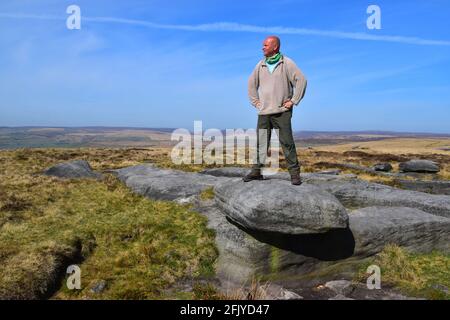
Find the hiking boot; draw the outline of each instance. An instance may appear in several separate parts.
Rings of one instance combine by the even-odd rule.
[[[291,174],[291,184],[294,185],[301,185],[302,183],[301,178],[299,173],[293,173],[295,174]]]
[[[246,182],[252,181],[253,180],[263,180],[263,176],[261,175],[261,171],[259,170],[252,170],[250,173],[243,177],[243,181]]]

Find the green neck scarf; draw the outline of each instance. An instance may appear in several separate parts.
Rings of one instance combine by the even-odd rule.
[[[265,61],[267,61],[265,62],[271,65],[276,63],[280,60],[282,56],[280,52],[279,52],[274,55],[270,57],[267,57]]]

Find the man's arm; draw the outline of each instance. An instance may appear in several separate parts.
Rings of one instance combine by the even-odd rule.
[[[254,69],[248,80],[248,94],[250,102],[254,107],[258,108],[260,104],[259,95],[258,96],[259,78],[259,62]]]
[[[290,82],[293,87],[294,91],[293,98],[292,96],[291,100],[296,106],[302,100],[305,94],[306,89],[307,85],[307,81],[306,78],[302,72],[296,65],[292,60],[290,64],[289,62],[288,74]]]

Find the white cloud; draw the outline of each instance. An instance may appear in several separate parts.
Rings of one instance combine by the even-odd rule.
[[[450,46],[450,41],[446,40],[436,40],[424,39],[416,37],[410,37],[391,35],[377,35],[355,32],[345,32],[333,30],[324,30],[301,28],[297,28],[278,26],[268,26],[270,27],[224,22],[220,22],[207,24],[191,25],[161,24],[151,22],[143,20],[129,19],[110,17],[86,17],[82,16],[82,21],[92,22],[125,24],[157,29],[164,29],[190,31],[213,32],[247,32],[271,34],[288,34],[307,35],[345,39],[388,42],[421,45]],[[0,18],[27,19],[56,20],[66,19],[58,16],[44,15],[36,15],[17,13],[0,13]]]

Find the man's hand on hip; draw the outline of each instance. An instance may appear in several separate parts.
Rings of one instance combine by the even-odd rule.
[[[291,109],[293,107],[294,103],[290,100],[286,100],[285,102],[284,100],[283,107],[284,107],[288,109]]]

